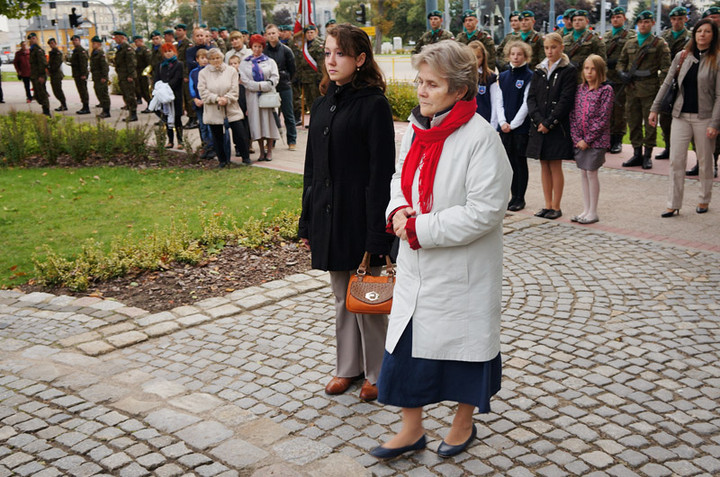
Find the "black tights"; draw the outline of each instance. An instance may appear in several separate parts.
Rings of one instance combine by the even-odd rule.
[[[526,152],[528,140],[528,134],[512,131],[509,133],[501,133],[501,138],[510,162],[513,172],[513,176],[511,184],[511,196],[516,199],[524,200],[525,195],[528,183],[528,176],[529,176]]]

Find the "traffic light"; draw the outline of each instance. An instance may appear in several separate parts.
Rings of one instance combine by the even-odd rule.
[[[76,13],[76,8],[72,8],[72,12],[69,16],[69,20],[71,28],[78,28],[80,25],[82,21],[81,19],[81,15]]]
[[[49,8],[52,9],[56,9],[56,2],[52,1],[50,2],[49,3]]]
[[[82,7],[84,8],[88,8],[89,6],[89,2],[87,1],[83,1],[82,3]]]
[[[52,26],[56,26],[57,24],[57,20],[55,19],[51,19],[51,24]]]
[[[356,15],[356,21],[361,24],[364,25],[366,22],[366,8],[365,4],[360,4],[360,9],[355,11]]]

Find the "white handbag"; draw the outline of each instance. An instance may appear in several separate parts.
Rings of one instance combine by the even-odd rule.
[[[258,101],[259,108],[268,109],[273,109],[280,108],[281,104],[281,98],[279,93],[275,91],[271,91],[267,92],[264,92],[260,94]]]

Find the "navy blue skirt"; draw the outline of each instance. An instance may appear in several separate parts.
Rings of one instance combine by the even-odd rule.
[[[490,413],[490,398],[501,389],[502,366],[500,352],[494,359],[484,362],[473,362],[446,360],[437,360],[412,357],[412,319],[403,333],[392,354],[385,351],[382,367],[378,380],[378,401],[384,404],[408,408],[414,408],[444,401],[452,401],[476,406],[479,413]]]

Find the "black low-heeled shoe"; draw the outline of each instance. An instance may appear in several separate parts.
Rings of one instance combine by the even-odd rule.
[[[410,445],[398,448],[388,448],[381,446],[376,447],[370,451],[370,455],[379,459],[385,460],[394,458],[411,451],[421,450],[426,447],[426,436],[424,435],[417,441]]]
[[[464,443],[457,445],[449,445],[443,440],[439,446],[437,452],[440,457],[447,458],[454,456],[460,453],[466,449],[472,442],[476,438],[477,434],[477,428],[473,423],[471,435]]]
[[[671,209],[661,213],[661,217],[666,218],[667,218],[671,217],[675,215],[679,215],[679,209]]]
[[[542,209],[535,213],[534,216],[538,217],[542,217],[544,218],[546,214],[552,210],[553,209],[549,209],[543,208]]]
[[[562,211],[559,209],[550,209],[544,216],[544,218],[554,220],[562,216]]]
[[[700,214],[708,212],[708,206],[703,207],[699,204],[696,208],[696,213]]]

